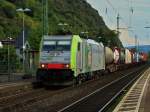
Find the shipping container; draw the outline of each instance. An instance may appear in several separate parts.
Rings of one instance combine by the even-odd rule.
[[[130,50],[126,49],[125,50],[125,64],[129,64],[132,63],[132,56]]]
[[[105,47],[105,61],[107,65],[113,63],[114,59],[114,54],[111,48],[107,47]]]
[[[123,64],[125,63],[125,51],[126,50],[122,49],[120,51],[120,57],[119,61],[121,62],[118,63]]]
[[[120,54],[120,52],[118,48],[114,48],[113,50],[114,54],[114,62],[115,64],[119,64]]]
[[[139,53],[139,59],[141,62],[145,62],[148,61],[148,54],[143,52]]]

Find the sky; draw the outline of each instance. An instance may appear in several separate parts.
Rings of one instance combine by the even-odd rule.
[[[103,18],[103,19],[108,27],[113,30],[116,30],[117,24],[117,16],[119,13],[120,17],[119,21],[120,25],[120,32],[121,32],[119,37],[122,42],[124,46],[130,46],[135,45],[135,36],[136,38],[137,36],[139,45],[150,45],[150,28],[144,28],[146,27],[150,27],[150,0],[87,0],[92,6],[92,7],[96,9]]]

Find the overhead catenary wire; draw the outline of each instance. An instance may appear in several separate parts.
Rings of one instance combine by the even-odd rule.
[[[118,12],[116,9],[109,0],[106,0],[107,2],[112,8],[115,12]]]
[[[106,17],[112,24],[114,22],[111,18],[108,13],[109,11],[107,7],[106,6],[105,13]]]
[[[110,15],[109,17],[109,9],[106,5],[105,12],[106,17],[110,22],[115,24],[116,22],[115,23]],[[115,8],[109,0],[107,2],[110,7],[111,5],[111,7],[114,11],[115,13],[116,11],[116,9]]]
[[[127,0],[128,4],[127,2],[128,7],[127,5],[129,12],[128,10],[129,16],[129,22],[125,19],[123,17],[120,12],[119,8],[116,8],[111,2],[113,1],[107,0],[106,0],[107,4],[111,7],[112,11],[117,15],[116,19],[117,17],[117,25],[116,29],[118,33],[118,37],[119,36],[119,32],[121,32],[118,30],[123,29],[127,31],[131,33],[129,34],[135,35],[132,24],[132,18],[134,11],[132,4],[132,0],[130,1],[131,0]],[[123,26],[126,28],[120,28],[120,25],[118,24],[122,23],[126,26]],[[108,13],[108,8],[107,10],[106,13],[107,11],[106,15],[108,15],[109,11]]]
[[[107,4],[111,7],[116,14],[117,16],[119,13],[120,18],[119,18],[125,25],[126,26],[128,27],[128,25],[125,21],[123,17],[120,12],[119,12],[117,8],[113,7],[115,6],[109,1],[111,0],[106,0]]]
[[[128,0],[129,13],[129,27],[132,28],[132,18],[134,11],[132,4],[132,0]]]
[[[133,25],[132,21],[134,12],[132,1],[133,0],[128,0],[128,4],[129,12],[129,24],[128,28],[132,30],[127,30],[134,35],[135,35],[134,32],[135,31],[131,29],[133,29]]]

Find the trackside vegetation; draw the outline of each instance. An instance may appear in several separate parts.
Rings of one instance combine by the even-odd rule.
[[[100,41],[99,36],[104,37],[100,40],[105,44],[103,45],[116,46],[122,46],[122,44],[118,38],[115,32],[115,31],[110,30],[105,24],[102,18],[96,10],[92,8],[90,4],[89,4],[84,0],[48,0],[49,2],[49,8],[48,12],[49,20],[49,34],[56,34],[69,33],[78,34],[81,32],[89,32],[88,35],[96,40]],[[42,0],[1,0],[0,3],[0,40],[9,37],[7,36],[11,36],[14,38],[18,37],[22,30],[22,14],[17,12],[16,11],[17,8],[29,8],[33,11],[29,12],[25,12],[25,27],[28,31],[28,39],[31,45],[32,49],[36,49],[37,50],[39,49],[39,45],[42,35]],[[66,26],[61,26],[57,25],[60,23],[64,23],[69,24]]]

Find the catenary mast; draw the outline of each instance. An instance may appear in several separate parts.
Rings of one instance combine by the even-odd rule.
[[[42,30],[43,28],[43,35],[48,35],[49,33],[49,29],[48,16],[48,0],[42,0],[42,5],[43,9],[42,16],[42,25],[43,23],[42,28],[43,26]]]

